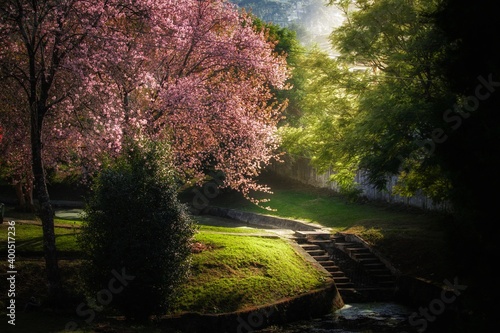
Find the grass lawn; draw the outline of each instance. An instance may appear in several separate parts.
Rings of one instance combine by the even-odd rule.
[[[482,298],[488,297],[489,290],[484,292],[474,285],[482,274],[468,270],[468,263],[462,255],[469,244],[462,242],[447,216],[408,207],[369,202],[360,204],[347,202],[334,193],[273,176],[261,178],[261,183],[270,185],[274,193],[261,196],[271,200],[267,204],[273,210],[264,210],[247,201],[238,193],[226,191],[209,200],[210,205],[237,209],[318,223],[338,231],[358,234],[388,258],[402,273],[441,283],[446,279],[451,281],[458,276],[463,284],[472,283],[462,297],[467,305],[479,313]],[[174,307],[175,311],[199,311],[216,313],[231,310],[280,298],[313,288],[322,283],[323,277],[306,266],[307,273],[296,268],[304,265],[284,242],[278,240],[250,236],[249,233],[266,233],[266,230],[254,230],[242,227],[227,227],[203,225],[195,238],[206,246],[205,251],[194,255],[191,275]],[[44,280],[44,267],[41,250],[41,227],[18,225],[16,229],[16,237],[19,258],[24,252],[31,253],[31,260],[18,259],[18,304],[25,304],[31,295],[43,297],[46,291]],[[18,312],[19,326],[3,330],[4,321],[0,322],[0,332],[63,332],[62,328],[74,312],[75,307],[81,300],[78,259],[60,261],[65,285],[71,289],[75,302],[68,307],[70,315],[37,312],[29,313]],[[56,228],[58,248],[72,255],[78,252],[75,240],[79,221],[58,218],[55,223],[71,228]],[[143,327],[136,329],[120,327],[120,323],[112,323],[117,332],[159,332],[153,327]],[[6,263],[5,259],[0,265],[0,290],[6,290]],[[0,252],[6,253],[6,225],[0,225]],[[97,322],[78,332],[94,332],[97,325],[105,325],[98,331],[106,332],[106,323]],[[5,309],[6,294],[0,294],[0,316]],[[192,192],[188,191],[180,195],[183,201],[190,203]],[[30,219],[28,215],[19,214],[16,219]],[[34,254],[38,254],[38,259],[33,260]],[[482,258],[471,257],[477,262]]]
[[[18,224],[15,225],[16,254],[29,253],[35,252],[43,255],[43,240],[41,227],[28,224]],[[69,252],[78,252],[79,250],[76,244],[76,240],[75,238],[79,230],[75,228],[55,228],[56,236],[56,245],[58,250],[64,253]],[[7,226],[5,223],[0,226],[1,235],[4,236],[0,240],[0,249],[1,253],[6,253],[7,245],[5,241],[6,240]]]
[[[325,276],[314,269],[282,239],[270,239],[258,237],[249,237],[201,232],[196,236],[196,240],[205,244],[210,248],[201,255],[194,255],[191,276],[180,297],[176,310],[183,311],[195,311],[205,313],[214,313],[229,312],[244,308],[272,302],[282,298],[293,296],[320,287],[325,281]]]
[[[323,285],[326,277],[310,265],[284,240],[255,237],[248,234],[257,232],[246,228],[230,228],[201,225],[194,241],[202,245],[201,250],[193,254],[191,274],[172,310],[172,314],[190,311],[210,313],[228,312],[266,303],[314,289]],[[42,248],[42,231],[39,225],[16,224],[16,287],[17,323],[14,332],[65,332],[64,328],[67,322],[72,321],[78,322],[82,332],[92,332],[100,325],[105,325],[101,319],[87,325],[75,315],[76,308],[84,300],[81,280],[79,275],[81,266],[76,239],[79,228],[56,228],[57,245],[60,251],[74,257],[67,260],[59,260],[63,281],[68,293],[68,312],[59,314],[41,311],[24,313],[23,308],[32,295],[41,300],[46,296],[46,289]],[[7,223],[0,225],[0,252],[6,253]],[[0,290],[7,290],[6,272],[7,268],[5,260],[0,266]],[[6,305],[9,300],[6,293],[1,293],[0,298],[0,315],[4,318]],[[143,327],[132,332],[155,332],[154,327]],[[6,324],[5,320],[0,323],[0,331],[5,332],[1,327]],[[265,233],[264,229],[258,232]]]
[[[449,236],[451,227],[448,223],[445,215],[404,206],[373,202],[361,203],[349,203],[341,197],[330,191],[316,188],[271,174],[262,176],[261,183],[270,185],[273,194],[256,194],[256,198],[265,198],[271,200],[262,205],[269,206],[272,210],[267,210],[254,205],[238,193],[230,191],[222,192],[216,197],[209,201],[209,205],[236,209],[317,223],[332,228],[333,232],[344,232],[356,234],[364,239],[391,261],[394,265],[404,273],[428,279],[442,282],[445,278],[456,275],[454,268],[455,261]],[[188,191],[183,198],[185,202],[190,202],[191,198]]]

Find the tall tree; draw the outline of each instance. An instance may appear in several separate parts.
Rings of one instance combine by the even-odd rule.
[[[485,319],[494,317],[492,310],[497,299],[486,286],[494,284],[491,262],[495,262],[498,251],[495,240],[496,220],[496,198],[488,189],[498,188],[499,146],[500,129],[498,119],[500,78],[498,49],[492,41],[500,30],[493,1],[480,1],[474,4],[460,0],[433,1],[359,0],[329,1],[341,7],[347,16],[344,25],[334,31],[330,39],[342,54],[337,60],[315,57],[322,62],[310,62],[314,67],[305,89],[316,98],[304,105],[304,116],[297,127],[286,131],[285,143],[296,149],[295,141],[303,144],[316,166],[335,169],[339,178],[344,171],[363,169],[368,170],[371,182],[384,189],[389,175],[398,175],[400,193],[410,196],[421,190],[436,200],[446,200],[452,204],[453,215],[450,219],[452,238],[456,243],[457,271],[470,288],[465,297],[475,318],[466,329],[483,332],[491,323]],[[341,72],[341,65],[351,66],[353,72]],[[366,70],[365,76],[355,75],[357,68]],[[349,76],[359,83],[347,85]],[[478,244],[473,249],[463,244]],[[343,116],[348,109],[350,117]]]
[[[4,93],[0,94],[0,103],[3,107],[3,112],[0,113],[0,124],[4,123],[3,134],[3,138],[0,142],[0,178],[13,186],[18,200],[18,207],[25,211],[33,211],[34,207],[33,202],[33,180],[31,166],[27,157],[31,155],[29,140],[25,140],[29,137],[29,120],[25,117],[13,117],[7,125],[5,121],[7,117],[11,117],[10,112],[19,107],[20,100],[18,99],[20,87],[13,85],[1,85]]]
[[[367,89],[367,83],[363,80],[368,75],[363,72],[352,72],[342,60],[331,58],[327,53],[315,48],[309,50],[308,54],[303,56],[297,65],[303,74],[304,87],[302,92],[304,97],[299,101],[300,108],[303,113],[297,122],[287,124],[280,128],[283,139],[283,146],[291,156],[308,157],[319,172],[325,172],[332,168],[336,171],[332,179],[337,184],[340,191],[346,194],[354,190],[353,183],[354,175],[358,169],[360,153],[352,147],[352,142],[345,139],[351,134],[358,115],[357,100],[360,91]]]
[[[275,99],[273,89],[283,89],[288,75],[285,55],[279,55],[273,50],[277,41],[270,41],[268,29],[255,30],[252,17],[223,1],[191,1],[181,6],[173,1],[166,9],[151,8],[151,29],[160,29],[161,33],[153,34],[154,44],[160,48],[146,58],[155,60],[149,64],[150,81],[137,93],[147,96],[148,105],[144,108],[131,108],[143,112],[134,118],[144,117],[154,126],[145,131],[149,136],[172,140],[176,162],[186,181],[203,181],[211,171],[222,171],[225,177],[223,185],[240,191],[251,200],[250,191],[267,189],[255,182],[254,177],[258,175],[262,167],[274,158],[279,139],[275,132],[283,110],[284,104]],[[167,27],[162,23],[166,17],[175,23]]]
[[[496,156],[493,139],[498,132],[493,111],[498,104],[495,93],[498,69],[497,52],[491,43],[484,42],[476,36],[492,38],[499,29],[495,19],[491,16],[492,8],[490,2],[481,2],[471,7],[464,1],[363,1],[330,1],[344,9],[347,19],[344,25],[332,33],[332,41],[348,62],[361,64],[375,69],[375,74],[368,78],[371,82],[369,88],[360,93],[355,140],[357,151],[362,153],[359,167],[368,169],[373,182],[383,189],[387,174],[398,174],[408,193],[412,194],[417,190],[422,190],[435,199],[446,199],[452,201],[454,207],[464,217],[466,206],[469,214],[480,216],[488,211],[488,198],[478,199],[477,193],[481,193],[482,185],[491,181],[477,181],[478,175],[490,174],[479,170],[487,170],[496,164],[486,156]]]
[[[283,107],[274,100],[271,88],[283,88],[287,76],[286,59],[273,53],[274,43],[269,42],[265,31],[258,32],[254,30],[251,18],[223,0],[177,2],[166,0],[153,3],[148,1],[106,0],[91,2],[82,0],[48,1],[4,1],[0,10],[0,58],[2,87],[18,87],[14,89],[2,89],[0,102],[8,111],[2,113],[0,127],[6,130],[2,144],[14,144],[13,140],[5,140],[9,131],[23,131],[30,136],[19,136],[23,146],[30,147],[30,161],[34,186],[44,233],[44,247],[50,295],[57,299],[61,292],[53,222],[53,210],[47,189],[46,167],[79,160],[86,172],[100,166],[102,154],[113,155],[119,153],[124,140],[145,135],[157,140],[169,140],[172,144],[175,164],[184,176],[185,181],[202,182],[214,169],[225,173],[224,185],[239,190],[249,198],[251,190],[267,190],[253,179],[274,156],[274,151],[279,142],[275,130]],[[23,152],[10,146],[14,155],[22,158]],[[5,96],[15,91],[15,100]]]
[[[18,87],[14,100],[6,105],[9,109],[6,113],[2,127],[26,132],[30,150],[32,172],[36,197],[40,206],[38,212],[42,221],[45,258],[50,297],[54,300],[60,300],[62,291],[56,251],[53,217],[54,213],[47,188],[44,152],[48,152],[47,145],[47,127],[50,119],[59,118],[63,122],[63,115],[72,113],[75,109],[75,99],[77,88],[82,82],[82,76],[88,73],[89,62],[83,62],[87,57],[91,57],[93,51],[88,47],[89,35],[97,36],[104,35],[102,29],[106,29],[105,21],[114,14],[105,2],[98,2],[91,5],[82,1],[4,1],[0,10],[0,24],[1,38],[0,57],[2,72],[2,87],[12,85]],[[21,156],[24,151],[17,151],[14,155]],[[26,146],[24,139],[18,146]],[[21,119],[21,125],[16,119]],[[11,88],[6,91],[13,92]]]
[[[285,27],[280,27],[278,24],[264,23],[261,19],[254,17],[254,25],[258,31],[267,31],[270,40],[276,42],[274,50],[277,54],[282,55],[286,57],[287,64],[290,69],[290,75],[286,83],[289,89],[274,89],[273,91],[280,103],[286,103],[287,106],[279,125],[285,124],[296,123],[300,117],[302,113],[300,104],[305,95],[303,90],[305,82],[305,70],[299,65],[307,52],[306,48],[302,46],[297,36],[297,32],[292,29]]]
[[[304,105],[305,116],[300,129],[310,135],[302,135],[302,141],[308,137],[316,142],[312,156],[315,165],[323,169],[330,167],[336,171],[335,180],[341,181],[346,188],[352,188],[354,171],[361,169],[367,171],[371,183],[383,190],[390,175],[399,175],[398,192],[409,196],[419,190],[436,200],[446,200],[449,195],[450,183],[443,171],[437,155],[433,154],[437,141],[441,141],[440,132],[434,130],[442,127],[442,114],[448,105],[453,105],[454,96],[447,88],[440,69],[443,53],[442,35],[435,25],[431,14],[438,8],[434,1],[353,1],[330,1],[342,9],[346,17],[344,24],[333,31],[331,38],[334,48],[340,52],[340,56],[334,60],[315,55],[317,61],[310,61],[326,69],[311,69],[313,74],[309,80],[306,89],[320,97]]]

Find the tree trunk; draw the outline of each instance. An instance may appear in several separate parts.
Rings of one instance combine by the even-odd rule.
[[[25,180],[23,176],[19,176],[19,179],[16,175],[16,178],[12,182],[12,186],[14,187],[16,195],[18,202],[18,209],[27,212],[34,212],[35,210],[33,198],[33,182],[27,176]],[[27,181],[26,184],[23,184],[23,180]]]
[[[54,218],[54,211],[50,201],[47,185],[42,155],[43,146],[42,142],[41,131],[43,119],[40,115],[40,111],[35,108],[31,113],[31,118],[32,122],[31,131],[32,165],[33,170],[35,194],[39,205],[37,212],[42,221],[43,237],[43,245],[45,260],[48,285],[49,299],[50,303],[56,306],[60,305],[62,300],[62,288],[58,263],[56,246],[55,241]]]
[[[27,176],[25,189],[24,192],[26,207],[27,211],[33,212],[35,211],[35,207],[33,197],[33,192],[34,188],[33,181],[31,177],[32,176]]]
[[[17,199],[18,201],[18,205],[19,209],[25,210],[26,208],[26,201],[25,196],[23,190],[22,181],[20,180],[16,180],[12,182],[15,190]]]

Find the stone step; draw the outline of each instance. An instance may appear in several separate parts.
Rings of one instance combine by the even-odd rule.
[[[319,239],[330,240],[331,234],[327,232],[321,231],[295,231],[295,235],[298,237],[300,237],[308,239]]]
[[[323,250],[321,249],[318,249],[314,250],[306,250],[310,255],[314,257],[317,256],[322,256],[326,254],[327,253]]]
[[[366,252],[361,252],[359,253],[353,253],[354,258],[359,259],[364,259],[373,258],[378,259],[377,257],[370,252],[364,253]]]
[[[330,260],[325,260],[327,261],[322,261],[320,262],[322,266],[330,266],[337,267],[336,263],[334,261]]]
[[[329,273],[333,276],[332,277],[336,278],[334,277],[344,277],[345,275],[345,273],[339,270],[335,271],[333,271]]]
[[[364,249],[366,249],[363,245],[355,243],[349,242],[335,242],[335,246],[340,249],[347,253],[349,253],[359,251],[364,251]]]
[[[321,246],[325,245],[328,246],[334,246],[333,242],[331,240],[325,239],[309,239],[308,242],[310,244]]]
[[[359,262],[364,265],[367,264],[375,264],[379,263],[382,264],[378,258],[374,257],[370,258],[367,258],[355,259]]]
[[[363,244],[355,242],[348,242],[346,245],[346,247],[351,248],[366,248]]]
[[[295,237],[294,240],[297,244],[301,245],[310,244],[306,238],[299,237]]]
[[[371,253],[371,251],[367,248],[363,246],[346,246],[346,249],[351,252],[354,253]]]
[[[307,251],[312,250],[319,250],[321,249],[319,245],[307,243],[302,243],[304,244],[299,244],[303,249]]]
[[[349,246],[344,248],[345,252],[346,252],[352,255],[352,254],[363,253],[371,253],[367,248],[363,247],[361,247]]]
[[[328,261],[330,260],[330,256],[325,254],[326,255],[322,255],[312,256],[315,260],[319,262],[324,261]]]
[[[330,265],[323,265],[322,263],[322,267],[326,270],[331,273],[335,272],[339,272],[341,271],[339,267],[338,266]]]
[[[339,274],[345,275],[340,269],[335,267],[336,266],[333,266],[329,267],[324,267],[325,270],[329,272],[332,276],[335,275],[341,275]]]
[[[351,283],[351,282],[349,278],[344,276],[340,277],[335,277],[334,275],[333,279],[336,285],[337,284]]]
[[[363,249],[368,250],[368,247],[361,243],[353,242],[349,242],[345,244],[345,247],[352,250],[358,250]]]

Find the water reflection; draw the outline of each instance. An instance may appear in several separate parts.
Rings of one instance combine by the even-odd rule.
[[[375,302],[371,303],[358,303],[348,304],[334,313],[321,318],[298,322],[279,327],[271,327],[257,332],[262,333],[354,333],[379,333],[392,332],[396,333],[411,332],[417,332],[416,329],[409,324],[408,319],[410,315],[415,310],[405,306],[390,302]]]

